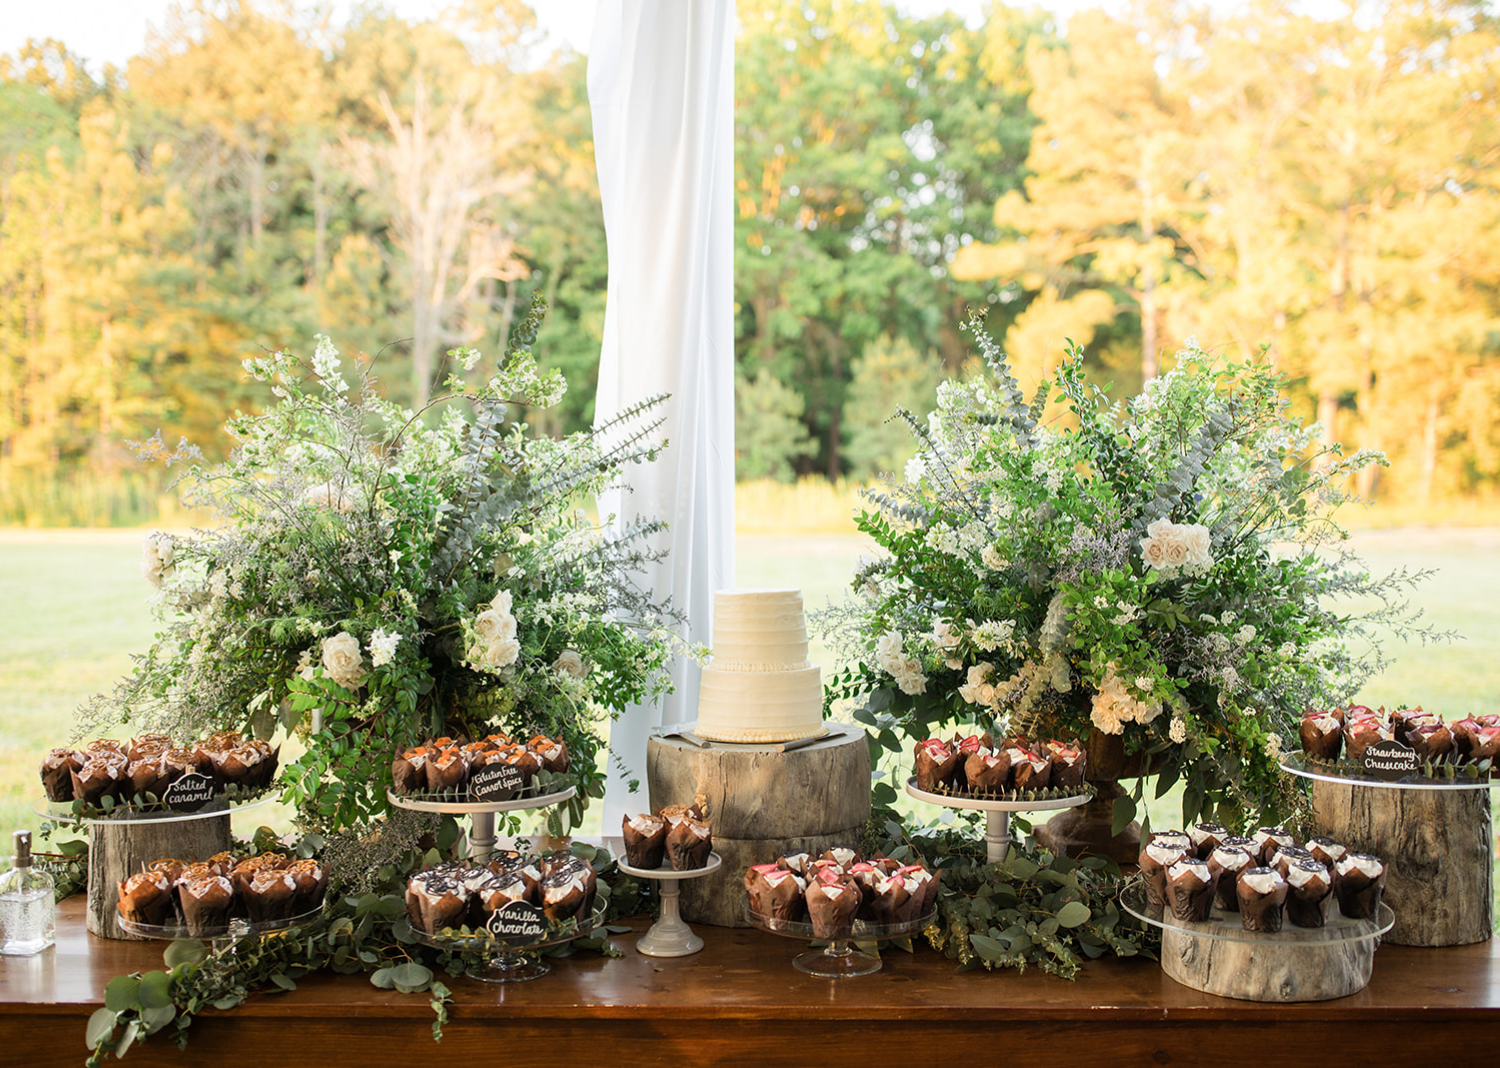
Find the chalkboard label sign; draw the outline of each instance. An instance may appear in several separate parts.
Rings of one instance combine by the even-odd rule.
[[[484,802],[509,800],[515,796],[524,785],[524,777],[521,769],[516,766],[502,763],[482,766],[473,772],[470,779],[470,795],[476,801]]]
[[[1371,744],[1365,752],[1363,761],[1364,771],[1385,780],[1394,781],[1415,774],[1419,771],[1419,763],[1417,753],[1413,749],[1393,740]]]
[[[213,778],[202,773],[190,772],[173,781],[165,790],[162,800],[167,807],[175,811],[184,812],[197,812],[216,799],[217,791]]]
[[[545,916],[539,908],[524,901],[517,901],[506,904],[492,914],[486,929],[498,939],[514,945],[527,945],[541,940],[546,928]]]

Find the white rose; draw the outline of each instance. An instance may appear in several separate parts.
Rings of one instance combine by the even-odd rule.
[[[1163,555],[1167,566],[1177,568],[1187,564],[1190,556],[1188,546],[1176,531],[1166,540],[1163,550]]]
[[[512,637],[498,639],[489,643],[484,653],[484,665],[492,669],[497,670],[510,666],[515,663],[519,656],[520,644],[518,640]]]
[[[1208,528],[1200,524],[1188,524],[1179,528],[1179,536],[1188,553],[1188,562],[1192,565],[1206,570],[1212,566],[1211,547],[1211,538]]]
[[[492,608],[503,616],[512,614],[513,608],[513,595],[509,590],[501,589],[491,601]]]
[[[142,574],[152,585],[159,588],[163,580],[173,569],[174,542],[170,534],[160,531],[152,531],[143,538]]]
[[[331,638],[325,639],[322,644],[322,661],[326,676],[338,684],[349,689],[355,689],[362,685],[367,673],[363,666],[360,643],[351,633],[344,631]]]
[[[575,649],[565,649],[554,662],[552,666],[555,671],[577,678],[583,678],[588,671],[581,656]]]
[[[475,624],[476,631],[487,644],[498,640],[516,638],[517,624],[513,616],[491,608],[482,612],[476,617]]]

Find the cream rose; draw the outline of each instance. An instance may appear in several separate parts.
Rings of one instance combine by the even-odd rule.
[[[326,675],[338,684],[349,689],[355,689],[362,685],[368,673],[364,668],[360,642],[346,630],[332,637],[325,639],[322,644],[322,662]]]
[[[519,656],[520,644],[518,640],[513,637],[498,639],[489,643],[485,649],[484,658],[484,665],[493,670],[498,670],[510,666],[515,663]]]
[[[515,638],[517,633],[517,624],[515,618],[507,612],[503,613],[493,607],[482,612],[475,619],[475,630],[487,644],[495,641]]]
[[[161,587],[163,579],[173,570],[174,542],[170,534],[160,531],[152,531],[146,535],[143,541],[142,574],[154,587]]]
[[[559,673],[582,679],[586,675],[587,669],[581,656],[575,649],[565,649],[557,658],[552,665],[553,669]]]

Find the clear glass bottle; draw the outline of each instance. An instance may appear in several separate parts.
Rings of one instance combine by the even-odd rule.
[[[54,944],[56,911],[52,876],[34,866],[31,850],[31,835],[29,831],[14,832],[14,852],[11,870],[0,875],[0,955],[34,955]]]

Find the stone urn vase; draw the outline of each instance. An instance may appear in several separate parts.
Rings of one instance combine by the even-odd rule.
[[[1139,856],[1141,827],[1134,819],[1118,834],[1113,834],[1114,802],[1127,793],[1118,780],[1138,778],[1145,773],[1141,754],[1126,754],[1122,736],[1105,734],[1093,729],[1086,742],[1087,758],[1086,780],[1094,786],[1097,795],[1085,805],[1063,811],[1035,830],[1035,838],[1038,844],[1056,853],[1072,857],[1105,856],[1121,864],[1133,864]]]

